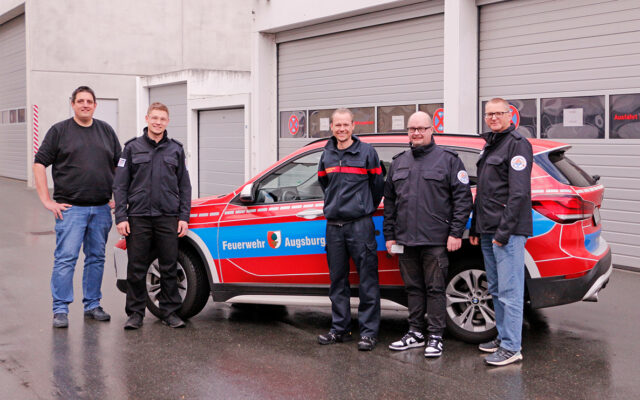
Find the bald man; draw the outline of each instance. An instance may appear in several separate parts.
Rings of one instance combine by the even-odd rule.
[[[411,148],[394,157],[386,180],[384,192],[384,220],[383,227],[387,250],[390,255],[399,254],[399,264],[408,298],[409,318],[409,331],[404,337],[390,345],[389,349],[399,351],[425,346],[424,357],[439,357],[443,350],[443,332],[445,327],[446,311],[445,283],[448,267],[448,252],[457,251],[461,246],[462,237],[472,206],[472,197],[469,185],[469,179],[463,163],[454,151],[436,145],[432,136],[433,130],[431,118],[425,112],[415,112],[408,120],[408,136]],[[425,302],[427,315],[426,340],[424,332],[425,326]]]

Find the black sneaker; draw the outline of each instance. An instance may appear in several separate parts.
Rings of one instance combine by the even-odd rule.
[[[481,351],[489,353],[493,353],[497,351],[500,346],[501,341],[497,338],[493,340],[479,345],[478,348]]]
[[[438,357],[442,355],[443,349],[443,340],[441,336],[429,335],[424,353],[424,357]]]
[[[129,317],[124,327],[125,330],[133,330],[141,328],[143,324],[143,316],[137,313],[132,313]]]
[[[365,336],[361,336],[359,341],[358,344],[358,350],[363,351],[369,351],[373,350],[377,342],[377,339],[372,337]]]
[[[485,363],[489,365],[496,366],[502,366],[510,364],[518,361],[524,359],[520,351],[516,352],[507,350],[501,347],[499,347],[497,351],[485,357]]]
[[[65,313],[55,313],[53,317],[53,327],[58,328],[67,328],[68,326],[68,315]]]
[[[403,336],[400,340],[396,341],[389,345],[389,349],[399,351],[410,349],[410,348],[421,347],[425,345],[425,340],[423,335],[419,332],[410,331]]]
[[[317,340],[320,345],[326,345],[344,342],[348,342],[353,340],[351,332],[337,333],[331,331],[326,334],[322,334],[318,336]]]
[[[110,315],[103,310],[102,307],[98,306],[98,307],[92,309],[84,312],[85,319],[86,318],[91,318],[100,321],[109,321],[111,317],[110,316]]]
[[[186,325],[184,321],[174,313],[173,313],[161,321],[172,328],[184,328]]]

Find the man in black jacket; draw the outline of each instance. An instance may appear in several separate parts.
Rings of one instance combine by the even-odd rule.
[[[327,142],[318,167],[318,178],[324,192],[324,214],[327,220],[326,234],[328,263],[331,283],[329,296],[332,304],[332,326],[328,334],[318,335],[318,343],[323,344],[351,341],[351,325],[349,271],[349,257],[353,259],[359,275],[359,295],[360,301],[358,315],[360,330],[359,350],[373,350],[376,344],[380,320],[380,295],[378,277],[377,245],[372,217],[381,201],[384,181],[378,155],[372,146],[361,141],[352,134],[354,129],[353,115],[349,109],[337,109],[331,116],[331,128],[333,135]]]
[[[173,328],[185,327],[184,323],[176,314],[182,303],[177,284],[178,238],[187,235],[191,201],[191,186],[182,143],[167,137],[166,127],[169,122],[169,111],[163,103],[152,103],[145,118],[147,125],[143,135],[127,142],[117,168],[114,187],[116,221],[118,232],[126,237],[128,258],[126,312],[129,317],[124,329],[136,329],[141,328],[145,311],[147,292],[145,278],[153,253],[158,259],[160,282],[159,307],[163,315],[162,321]]]
[[[487,142],[477,163],[478,181],[469,241],[474,245],[481,244],[490,294],[492,295],[498,334],[497,338],[479,346],[480,350],[491,354],[484,359],[487,364],[497,366],[505,365],[522,360],[521,347],[521,336],[523,313],[525,263],[524,258],[524,249],[527,237],[532,235],[531,186],[531,171],[533,160],[532,148],[528,140],[519,134],[511,122],[512,116],[508,102],[500,98],[494,98],[485,105],[485,119],[492,132],[481,134]]]
[[[100,305],[106,241],[112,224],[110,201],[115,167],[121,154],[121,147],[115,132],[108,123],[92,118],[97,105],[93,90],[86,86],[80,86],[72,92],[71,105],[74,112],[73,117],[55,124],[50,128],[34,159],[33,170],[36,188],[41,202],[55,216],[56,245],[51,283],[53,302],[53,326],[57,328],[68,328],[68,306],[73,300],[73,276],[81,245],[85,256],[83,275],[83,300],[85,317],[101,321],[110,321],[110,315],[104,311]],[[51,164],[54,187],[53,200],[49,197],[46,173],[46,168]]]
[[[409,313],[409,332],[402,338],[389,346],[393,351],[425,346],[425,339],[423,335],[426,301],[428,339],[424,353],[425,357],[439,357],[443,350],[443,333],[446,321],[446,305],[445,286],[448,264],[447,251],[457,251],[461,246],[461,240],[472,206],[472,197],[469,186],[469,179],[463,163],[455,152],[436,145],[432,137],[433,129],[430,116],[423,112],[417,112],[410,116],[407,126],[411,149],[395,156],[387,176],[384,193],[384,233],[388,254],[393,255],[399,252],[399,265],[407,293]]]

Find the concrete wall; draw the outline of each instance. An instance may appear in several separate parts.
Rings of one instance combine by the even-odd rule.
[[[96,97],[118,99],[118,135],[122,143],[136,135],[140,127],[140,119],[145,110],[139,97],[148,94],[140,90],[139,77],[172,73],[188,70],[199,70],[204,77],[208,71],[243,71],[247,73],[250,69],[249,34],[251,22],[251,1],[247,0],[230,2],[223,0],[142,0],[133,2],[122,0],[84,3],[72,0],[27,0],[25,6],[27,38],[27,85],[28,121],[32,121],[32,105],[37,104],[40,111],[40,140],[53,123],[68,117],[69,95],[74,88],[80,85],[88,85],[96,91]],[[21,5],[18,1],[0,0],[0,18],[3,11]],[[32,142],[33,125],[29,123],[29,146]],[[27,151],[30,165],[32,160],[32,151]],[[29,184],[33,183],[29,167]]]

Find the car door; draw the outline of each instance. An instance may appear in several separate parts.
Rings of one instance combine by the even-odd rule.
[[[254,183],[255,201],[251,204],[243,204],[238,197],[230,202],[222,214],[219,224],[218,251],[222,282],[227,283],[298,284],[329,284],[329,275],[326,261],[325,240],[326,221],[323,215],[323,192],[317,180],[317,166],[323,149],[315,149],[283,163]]]

